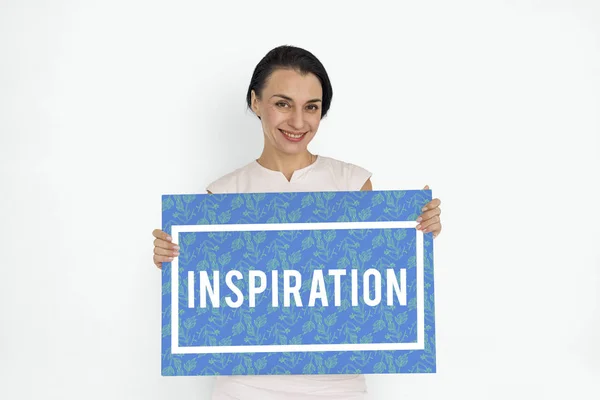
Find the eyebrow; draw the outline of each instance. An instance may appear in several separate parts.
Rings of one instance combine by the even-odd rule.
[[[285,99],[289,101],[293,101],[293,99],[289,97],[282,94],[276,94],[271,97],[279,97]],[[314,99],[310,99],[312,100],[307,101],[307,103],[311,103],[320,102],[323,100],[316,98]]]

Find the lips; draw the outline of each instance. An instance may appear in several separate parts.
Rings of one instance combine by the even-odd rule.
[[[283,135],[288,140],[296,142],[301,140],[305,136],[307,132],[296,132],[279,129],[279,130]]]

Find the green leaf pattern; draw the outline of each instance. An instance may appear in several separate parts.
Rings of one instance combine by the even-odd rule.
[[[179,346],[282,345],[351,343],[399,343],[416,341],[416,235],[414,229],[355,229],[347,231],[295,231],[193,232],[180,234],[179,279]],[[275,223],[415,220],[431,197],[428,191],[375,191],[371,192],[331,192],[163,196],[163,230],[169,232],[172,225],[254,224]],[[433,263],[433,242],[430,234],[424,234],[425,255],[425,350],[367,351],[344,351],[190,354],[171,354],[171,263],[163,266],[162,375],[171,375],[336,374],[371,373],[435,373],[435,351]],[[374,267],[382,271],[386,268],[407,268],[408,305],[387,307],[385,281],[381,292],[382,303],[375,307],[367,306],[362,299],[362,272]],[[282,307],[284,297],[280,292],[278,308],[271,305],[272,286],[258,296],[256,308],[248,307],[248,270],[252,269],[264,270],[269,282],[273,269],[279,272],[278,284],[281,292],[284,270],[299,270],[303,279],[300,291],[304,307]],[[187,271],[204,271],[220,271],[222,283],[219,308],[199,308],[196,282],[196,308],[188,308]],[[350,296],[343,295],[340,307],[333,307],[333,278],[325,273],[332,268],[346,269],[348,275],[341,278],[343,293],[350,293],[350,268],[359,270],[359,304],[353,307]],[[235,283],[244,295],[243,307],[235,309],[226,306],[225,297],[232,294],[224,284],[225,273],[231,269],[242,271],[244,278]],[[324,307],[318,299],[314,307],[307,307],[313,270],[323,270],[329,305]]]

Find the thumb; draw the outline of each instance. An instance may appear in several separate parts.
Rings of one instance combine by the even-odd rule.
[[[429,190],[429,186],[427,185],[422,189],[425,190]]]

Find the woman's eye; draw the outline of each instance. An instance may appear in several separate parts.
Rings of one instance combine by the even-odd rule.
[[[318,106],[313,104],[314,105],[309,105],[308,107],[309,109],[314,111],[317,110],[318,110]]]
[[[275,104],[279,107],[284,107],[288,106],[288,104],[284,102],[279,102]]]

